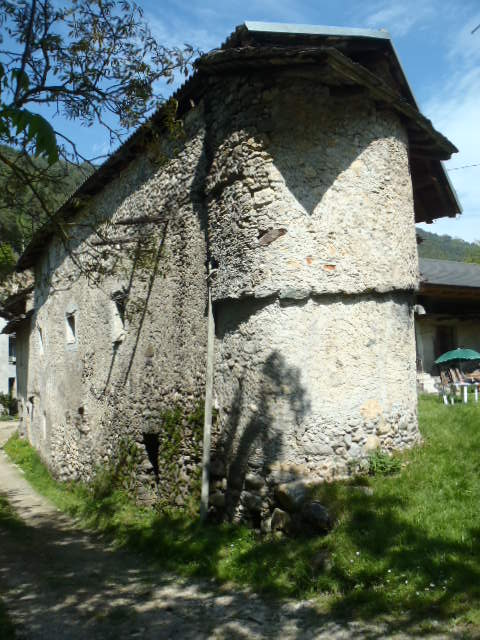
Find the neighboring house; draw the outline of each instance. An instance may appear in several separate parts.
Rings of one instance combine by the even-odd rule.
[[[118,458],[126,438],[136,444],[141,460],[137,470],[140,496],[180,506],[198,486],[210,300],[214,319],[214,402],[217,410],[212,439],[212,504],[231,516],[265,524],[275,504],[275,484],[303,477],[319,481],[346,476],[373,448],[400,449],[418,441],[413,295],[419,282],[415,223],[457,214],[460,209],[441,163],[457,149],[419,112],[387,32],[249,23],[238,28],[221,48],[201,57],[195,74],[175,95],[182,126],[172,117],[172,103],[160,110],[87,180],[58,213],[72,237],[60,237],[52,225],[40,230],[19,261],[19,269],[35,269],[33,310],[25,303],[11,326],[16,330],[23,429],[57,477],[90,479],[98,465]]]
[[[460,347],[470,348],[480,351],[480,265],[442,260],[420,259],[420,288],[417,295],[416,334],[417,354],[417,369],[423,382],[428,385],[430,376],[436,376],[440,373],[433,361],[444,352]]]
[[[0,344],[1,362],[6,362],[8,353],[8,375],[2,376],[2,382],[8,379],[8,383],[3,385],[11,395],[16,395],[19,402],[19,414],[22,418],[22,400],[25,394],[24,392],[17,393],[17,386],[24,390],[27,388],[28,362],[24,353],[22,354],[21,347],[28,345],[29,319],[33,313],[33,293],[32,276],[28,271],[14,276],[2,288],[2,302],[0,306]],[[17,328],[20,333],[20,353],[17,352]],[[4,371],[0,365],[0,373]],[[2,392],[2,387],[0,382],[0,392]]]
[[[7,323],[0,316],[0,394],[16,395],[16,339],[15,334],[7,335],[1,333]]]

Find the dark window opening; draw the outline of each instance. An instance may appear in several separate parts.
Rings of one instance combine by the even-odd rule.
[[[66,313],[66,323],[67,343],[72,343],[76,342],[76,322],[75,313]]]
[[[15,377],[11,377],[9,378],[8,379],[8,394],[11,398],[12,397],[15,395],[15,387],[16,379]]]
[[[436,327],[434,346],[435,358],[437,358],[444,353],[448,351],[452,350],[456,348],[456,336],[455,327],[451,326],[444,326],[440,325]]]
[[[252,527],[255,529],[260,529],[261,525],[261,516],[260,512],[253,512],[252,514],[251,512],[251,517]]]
[[[38,332],[39,344],[40,354],[42,355],[44,354],[44,350],[43,331],[42,329],[39,325],[38,327]]]
[[[34,396],[30,396],[29,400],[30,406],[30,414],[31,422],[33,423],[34,420],[35,406],[34,402],[35,398]]]
[[[149,461],[152,466],[155,477],[156,482],[158,483],[159,477],[159,464],[158,460],[159,446],[159,438],[158,434],[152,433],[143,433],[143,440]]]

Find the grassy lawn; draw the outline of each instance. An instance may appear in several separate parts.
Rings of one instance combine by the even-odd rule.
[[[119,545],[142,551],[161,567],[182,574],[214,577],[220,581],[231,581],[279,596],[302,597],[317,596],[324,611],[367,619],[383,615],[411,622],[429,618],[457,621],[480,630],[480,405],[446,407],[436,398],[420,398],[420,424],[425,443],[402,457],[402,471],[395,475],[363,478],[358,481],[374,490],[369,496],[344,483],[325,485],[318,496],[337,518],[336,527],[328,536],[308,539],[261,539],[248,529],[230,526],[201,526],[196,520],[185,515],[167,515],[133,506],[120,491],[96,491],[77,484],[58,484],[51,479],[35,452],[23,441],[13,437],[6,446],[7,454],[23,469],[28,480],[60,508],[78,518],[83,524],[113,536]]]

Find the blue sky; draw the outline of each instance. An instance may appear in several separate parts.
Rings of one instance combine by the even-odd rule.
[[[456,219],[439,220],[432,225],[425,225],[425,229],[439,233],[446,233],[472,241],[480,239],[480,166],[458,170],[454,168],[480,163],[480,29],[473,36],[471,32],[480,22],[480,0],[398,0],[391,2],[380,0],[245,0],[238,2],[226,0],[169,0],[136,0],[143,10],[153,32],[159,40],[168,45],[180,45],[187,42],[205,51],[219,46],[236,26],[247,20],[378,28],[386,28],[390,33],[411,86],[423,113],[432,120],[435,127],[450,138],[460,151],[446,165],[465,212]],[[71,126],[70,134],[81,140],[87,153],[97,153],[105,147],[98,130],[85,131]]]

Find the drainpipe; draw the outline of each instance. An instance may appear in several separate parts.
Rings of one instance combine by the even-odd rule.
[[[204,412],[203,454],[202,459],[202,479],[201,494],[200,517],[201,521],[205,521],[208,511],[210,466],[211,444],[212,411],[213,395],[214,344],[215,329],[212,304],[210,278],[216,269],[210,270],[207,277],[208,299],[207,344],[207,355],[206,378]]]

